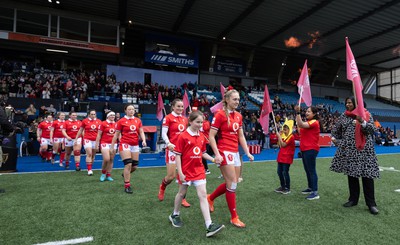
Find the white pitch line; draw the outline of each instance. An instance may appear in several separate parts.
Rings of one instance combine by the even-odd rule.
[[[84,238],[79,238],[67,240],[57,241],[50,242],[44,243],[34,244],[37,245],[61,245],[76,244],[85,243],[93,241],[93,237],[82,237]]]
[[[400,170],[397,170],[393,167],[385,167],[379,166],[379,168],[382,172],[383,170],[386,171],[400,172]]]
[[[400,189],[396,189],[398,190],[395,190],[395,192],[400,192]]]

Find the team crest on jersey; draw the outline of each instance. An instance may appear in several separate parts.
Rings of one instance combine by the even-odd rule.
[[[179,124],[178,126],[178,130],[181,132],[184,131],[185,127],[183,124]]]
[[[199,155],[201,151],[200,148],[196,146],[197,147],[193,148],[193,152],[195,155]]]
[[[170,156],[170,160],[173,161],[175,161],[175,156]]]
[[[235,123],[233,123],[232,127],[235,132],[239,129],[239,125],[236,121]]]
[[[233,155],[232,154],[228,154],[227,158],[228,158],[229,161],[233,161]]]
[[[135,125],[131,125],[130,128],[131,131],[136,131],[136,126]]]

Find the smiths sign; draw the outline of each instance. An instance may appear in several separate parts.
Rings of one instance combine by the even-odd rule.
[[[198,49],[199,43],[193,40],[178,38],[171,36],[162,35],[154,34],[146,34],[145,61],[148,62],[165,65],[172,65],[177,66],[197,68],[198,66]]]
[[[146,52],[146,62],[150,62],[154,63],[172,65],[190,67],[198,67],[197,60],[194,59],[189,57],[181,56],[177,55],[169,54],[154,52]]]

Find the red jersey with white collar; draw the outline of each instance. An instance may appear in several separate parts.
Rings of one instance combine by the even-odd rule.
[[[54,131],[53,134],[53,138],[64,138],[64,135],[62,133],[62,129],[63,129],[65,124],[65,120],[62,120],[58,119],[54,121],[53,122],[53,127]]]
[[[277,159],[277,162],[280,163],[292,164],[295,152],[295,138],[292,134],[282,141],[286,143],[286,146],[280,148]]]
[[[65,127],[66,133],[70,138],[74,139],[76,136],[81,126],[82,122],[80,120],[76,120],[74,121],[70,119],[69,119],[65,121]]]
[[[242,116],[239,112],[233,111],[229,113],[229,126],[228,123],[228,119],[226,115],[224,110],[220,110],[215,114],[211,124],[211,129],[218,130],[218,150],[223,151],[238,152],[239,136],[238,132],[242,127]]]
[[[50,138],[50,133],[53,123],[46,120],[42,121],[38,126],[39,129],[41,129],[41,138],[51,139]]]
[[[91,141],[95,141],[97,136],[98,130],[102,122],[98,119],[93,119],[87,118],[82,121],[81,129],[82,127],[84,130],[84,136],[83,138]]]
[[[185,180],[188,181],[201,180],[206,178],[204,166],[202,162],[202,155],[206,150],[206,140],[203,134],[199,132],[194,134],[189,128],[178,137],[174,151],[177,155],[181,155],[181,165],[183,174],[186,176]]]
[[[116,125],[116,130],[121,132],[122,136],[120,142],[121,144],[125,144],[132,145],[134,146],[139,144],[139,130],[142,126],[142,123],[140,119],[135,117],[134,116],[130,118],[126,116],[125,116],[119,120]]]
[[[168,114],[163,120],[162,128],[168,128],[168,130],[167,135],[169,140],[172,144],[176,145],[176,142],[180,134],[181,134],[186,130],[188,123],[188,119],[185,117],[172,112],[173,113]]]
[[[116,129],[116,124],[117,123],[106,120],[101,123],[99,130],[100,132],[101,130],[102,134],[100,142],[102,144],[111,144],[113,138],[115,134]]]

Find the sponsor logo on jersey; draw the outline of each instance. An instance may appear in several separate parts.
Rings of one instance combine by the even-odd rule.
[[[196,146],[197,147],[193,148],[193,152],[195,155],[199,155],[201,152],[200,148]]]

